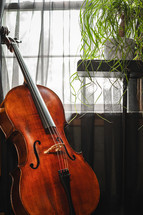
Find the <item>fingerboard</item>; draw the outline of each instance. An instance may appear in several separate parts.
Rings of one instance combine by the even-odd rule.
[[[35,105],[37,109],[38,113],[43,125],[44,129],[47,131],[48,128],[51,127],[56,127],[54,122],[41,95],[36,85],[32,79],[32,78],[28,69],[21,54],[17,45],[15,42],[12,42],[11,45],[14,51],[16,57],[18,61],[19,65],[21,69],[26,82],[28,87],[30,91]]]

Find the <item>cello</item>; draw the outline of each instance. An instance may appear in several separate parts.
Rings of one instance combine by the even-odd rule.
[[[18,159],[18,164],[16,169],[11,173],[12,177],[12,184],[10,198],[13,211],[15,215],[90,215],[96,208],[99,202],[100,192],[98,180],[94,172],[84,159],[82,153],[78,153],[72,149],[67,140],[64,132],[64,128],[66,121],[63,106],[58,96],[51,90],[43,86],[39,86],[35,85],[30,75],[30,73],[21,55],[17,45],[18,41],[7,36],[9,33],[8,28],[2,27],[1,32],[2,43],[7,45],[8,49],[15,54],[25,80],[24,84],[16,87],[9,91],[4,100],[0,106],[0,127],[5,136],[6,140],[10,139],[16,148]]]

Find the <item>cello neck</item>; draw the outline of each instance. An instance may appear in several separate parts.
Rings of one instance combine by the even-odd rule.
[[[16,43],[17,42],[11,42],[11,45],[17,59],[27,85],[30,91],[34,102],[38,112],[40,118],[42,122],[44,128],[46,133],[50,126],[51,127],[56,127],[54,122],[49,112],[41,95],[36,85],[33,81],[31,76],[22,56]]]

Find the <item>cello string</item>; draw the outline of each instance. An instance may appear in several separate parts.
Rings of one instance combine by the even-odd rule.
[[[68,161],[68,157],[66,152],[64,146],[61,147],[64,149],[64,155],[62,151],[59,151],[59,155],[64,163],[63,168],[63,169],[67,169],[65,168],[69,169]],[[58,130],[56,129],[58,128],[52,128],[53,133],[55,130],[56,134],[56,137],[59,137],[59,143],[57,143],[56,139],[54,142],[56,141],[57,146],[59,144],[64,144],[64,143]]]
[[[61,162],[61,166],[60,169],[64,169],[64,167],[65,169],[64,164],[61,152],[60,150],[57,150],[56,153],[59,158],[60,162]],[[57,145],[58,147],[58,144],[56,140],[56,136],[57,137],[54,133],[55,133],[55,129],[52,127],[50,127],[51,131],[51,135],[53,139],[54,145]]]
[[[64,168],[62,167],[63,165],[63,163],[60,156],[59,151],[56,152],[58,158],[59,166],[60,169]],[[53,133],[52,135],[51,127],[49,127],[50,134],[53,140],[54,144],[52,145],[57,144],[55,140]]]
[[[67,154],[63,145],[62,147],[64,151],[64,153],[62,153],[65,165],[66,168],[69,169],[68,158]],[[56,131],[59,138],[60,143],[63,143],[64,145],[64,143],[58,130],[57,128]]]
[[[17,44],[12,42],[11,44],[18,60],[21,66],[21,69],[24,76],[26,80],[28,86],[29,86],[32,93],[34,97],[34,98],[36,101],[39,108],[40,109],[42,110],[42,108],[41,108],[39,100],[37,98],[36,93],[33,88],[32,81],[31,77],[30,76],[27,71],[24,74],[24,72],[26,69],[24,65],[23,64],[22,58],[20,53],[17,47]],[[68,164],[67,155],[64,147],[64,155],[65,155],[67,156],[63,156],[63,152],[59,151],[57,151],[57,155],[59,163],[60,170],[61,169],[63,169],[68,168]],[[51,135],[54,143],[55,144],[57,145],[62,143],[62,138],[60,136],[59,131],[58,133],[57,129],[53,129],[53,127],[51,127],[51,130],[49,129]],[[57,140],[56,140],[54,135],[51,133],[56,133],[57,137],[59,137],[59,143],[57,143]],[[41,112],[42,116],[46,121],[46,119],[43,112]]]

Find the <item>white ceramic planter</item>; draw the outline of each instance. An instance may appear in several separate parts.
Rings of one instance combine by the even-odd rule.
[[[134,57],[135,47],[135,43],[133,39],[123,38],[122,39],[122,40],[119,44],[118,40],[112,39],[106,41],[104,48],[104,56],[106,60],[116,59],[125,60],[132,60]]]

